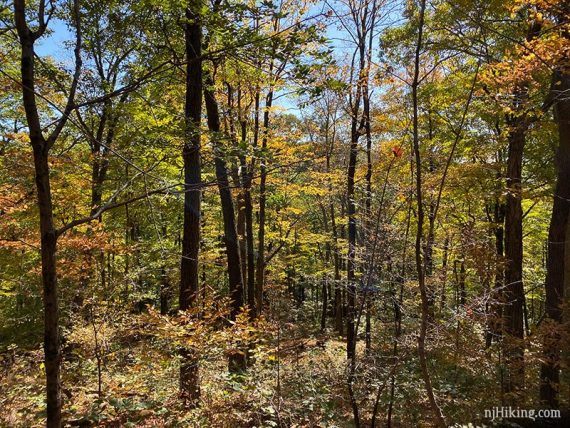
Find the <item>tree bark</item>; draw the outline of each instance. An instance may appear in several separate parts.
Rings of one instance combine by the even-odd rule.
[[[200,59],[202,46],[202,27],[200,15],[201,0],[193,0],[186,9],[185,44],[187,62],[186,73],[185,122],[185,139],[183,148],[184,178],[184,211],[182,244],[181,273],[179,291],[179,309],[183,311],[187,310],[194,304],[198,290],[199,278],[199,265],[198,261],[200,241],[201,192],[200,130],[202,106],[202,63]],[[197,405],[200,395],[198,364],[192,350],[183,350],[183,361],[180,368],[180,390],[185,399],[193,405]]]
[[[56,256],[57,234],[54,224],[52,198],[50,183],[49,152],[66,122],[71,111],[81,68],[81,31],[79,19],[79,5],[77,0],[73,2],[73,12],[76,26],[75,71],[66,106],[62,116],[57,122],[53,131],[48,138],[44,137],[35,95],[35,59],[34,42],[43,35],[47,27],[44,14],[45,2],[41,1],[38,26],[34,32],[29,28],[26,19],[26,6],[24,0],[14,0],[14,19],[21,50],[20,62],[22,95],[30,141],[33,151],[37,197],[39,213],[42,271],[43,302],[44,308],[44,345],[46,384],[46,423],[48,428],[59,428],[62,424],[61,410],[62,406],[61,389],[61,363],[62,357],[59,327],[59,316]]]
[[[524,360],[524,315],[525,299],[522,270],[523,257],[522,198],[522,164],[526,135],[530,120],[525,108],[528,97],[528,84],[524,81],[515,83],[513,94],[513,114],[507,115],[508,135],[508,149],[506,183],[505,232],[505,285],[503,297],[503,329],[504,335],[503,340],[507,370],[506,377],[505,390],[512,398],[513,405],[517,403],[523,394],[524,388],[525,365]],[[529,26],[525,41],[530,42],[539,35],[542,26],[537,20]]]
[[[241,188],[236,200],[237,210],[237,220],[236,229],[239,241],[240,255],[242,278],[242,283],[247,284],[247,245],[246,226],[245,203],[245,199],[244,195],[245,191],[243,187],[243,180],[240,180],[239,173],[236,172],[231,174],[234,176],[233,182],[234,180],[235,185]]]
[[[324,332],[326,328],[326,322],[328,303],[328,298],[327,277],[323,275],[322,282],[322,308],[320,326],[320,332]]]
[[[547,272],[545,286],[546,299],[545,306],[546,319],[550,321],[548,330],[543,340],[543,361],[541,368],[540,400],[552,408],[557,408],[559,404],[558,395],[560,383],[560,376],[561,326],[563,315],[562,308],[565,278],[568,246],[566,241],[570,208],[570,102],[567,95],[570,91],[570,76],[567,72],[559,70],[555,72],[553,93],[555,101],[555,118],[558,126],[559,144],[556,160],[558,171],[548,238]]]
[[[261,313],[263,305],[263,293],[265,281],[265,269],[266,265],[265,254],[265,233],[266,211],[266,188],[267,174],[266,157],[261,159],[260,170],[259,201],[258,234],[258,246],[256,266],[256,277],[255,281],[256,293],[256,308],[258,313]],[[263,119],[263,132],[261,149],[264,157],[267,145],[270,121],[270,110],[272,106],[273,98],[273,89],[270,89],[266,97],[264,114]]]
[[[493,303],[494,307],[491,332],[492,337],[498,338],[502,336],[503,325],[501,325],[503,317],[503,309],[502,305],[504,290],[505,273],[504,268],[504,227],[506,208],[505,203],[500,201],[497,194],[494,206],[494,222],[495,250],[496,254],[495,271],[494,299],[500,304]],[[499,172],[497,179],[502,175]]]
[[[449,235],[446,236],[444,243],[444,253],[442,263],[442,274],[443,274],[441,291],[440,302],[440,312],[444,313],[443,312],[446,302],[447,278],[448,264],[450,241]]]
[[[418,100],[418,91],[420,72],[420,54],[422,49],[426,0],[421,0],[419,5],[418,36],[415,50],[414,73],[412,85],[413,119],[413,147],[415,159],[417,218],[417,226],[415,248],[416,267],[421,298],[421,317],[420,332],[418,338],[418,351],[421,374],[424,381],[430,406],[438,426],[445,427],[446,423],[442,412],[436,401],[427,364],[426,345],[426,339],[430,310],[429,298],[425,280],[425,267],[422,260],[422,241],[424,217],[421,159],[419,141],[418,116],[419,105]]]
[[[222,143],[220,139],[220,121],[218,105],[213,90],[213,79],[208,75],[206,79],[206,85],[204,89],[205,102],[207,113],[207,120],[214,148],[216,177],[221,201],[224,230],[224,238],[226,249],[230,294],[232,303],[231,305],[230,320],[235,321],[244,303],[242,278],[238,238],[236,228],[234,206],[230,188],[227,166],[224,157]],[[229,372],[243,372],[246,368],[246,362],[245,353],[240,349],[230,355],[229,360]]]
[[[355,356],[356,343],[355,320],[356,315],[355,310],[356,292],[355,273],[356,243],[356,217],[355,186],[355,174],[357,161],[358,143],[359,132],[357,128],[357,118],[353,118],[351,128],[351,139],[347,179],[348,219],[348,242],[347,273],[347,356],[348,360],[354,360]]]
[[[524,331],[523,327],[524,309],[524,290],[522,278],[523,248],[522,213],[522,162],[525,139],[525,133],[519,124],[512,123],[508,136],[507,189],[505,216],[505,259],[506,257],[503,319],[504,327],[505,355],[507,367],[506,392],[514,394],[513,398],[516,402],[524,387]]]
[[[60,372],[62,357],[59,324],[58,290],[56,264],[56,233],[53,222],[53,211],[50,184],[48,158],[48,148],[44,139],[32,140],[34,156],[35,174],[40,220],[42,274],[44,309],[44,347],[45,359],[47,406],[47,427],[60,427],[62,423],[61,418],[61,409],[62,405]]]
[[[341,278],[341,262],[339,252],[338,237],[338,233],[335,216],[334,204],[331,200],[329,206],[331,217],[331,227],[333,238],[333,251],[334,273],[334,306],[335,328],[337,332],[341,335],[343,334],[343,316],[342,301]]]
[[[241,188],[236,198],[237,208],[237,223],[236,227],[239,243],[242,278],[242,284],[247,284],[247,261],[248,257],[247,252],[245,193],[248,191],[245,187],[245,178],[247,167],[245,154],[241,153],[240,140],[242,145],[247,145],[247,120],[243,117],[241,101],[242,96],[241,87],[238,85],[237,94],[237,115],[240,135],[238,140],[236,125],[234,121],[233,113],[236,108],[234,104],[233,89],[231,85],[226,82],[227,90],[227,98],[229,114],[227,116],[227,120],[229,131],[238,153],[239,164],[235,162],[232,164],[231,175],[235,186]]]
[[[253,217],[253,204],[251,192],[253,178],[254,160],[253,158],[248,166],[244,156],[242,164],[243,174],[244,202],[244,209],[246,242],[245,242],[247,262],[245,267],[245,261],[242,261],[242,266],[247,270],[247,275],[242,275],[248,279],[245,283],[247,287],[248,304],[250,313],[250,317],[254,318],[261,313],[261,308],[256,295],[256,276],[254,246]],[[257,147],[259,136],[259,91],[257,88],[255,96],[254,138],[253,146]],[[245,142],[246,138],[245,120],[242,123],[242,142]]]
[[[244,202],[245,216],[246,238],[247,270],[247,288],[248,304],[251,318],[255,318],[260,313],[260,309],[257,308],[258,304],[256,303],[255,274],[254,234],[253,231],[253,204],[251,194],[251,186],[252,182],[251,171],[248,171],[244,180]]]

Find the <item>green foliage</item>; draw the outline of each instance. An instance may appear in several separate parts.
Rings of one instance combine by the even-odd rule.
[[[427,1],[417,87],[412,86],[419,27],[418,1],[380,3],[365,69],[358,71],[358,57],[367,43],[357,39],[362,26],[371,25],[370,2],[258,1],[88,1],[80,2],[83,63],[73,112],[50,152],[50,175],[55,227],[59,229],[105,205],[117,206],[58,236],[57,258],[63,361],[64,417],[69,424],[83,426],[350,427],[357,406],[363,426],[370,426],[378,402],[376,426],[384,425],[390,408],[393,426],[433,426],[417,349],[421,312],[414,246],[417,226],[415,155],[412,150],[413,95],[416,101],[425,221],[419,235],[430,305],[426,352],[435,395],[450,424],[484,423],[482,411],[499,405],[504,397],[505,349],[501,337],[485,343],[501,304],[502,274],[507,264],[500,237],[505,231],[501,210],[508,196],[506,176],[509,138],[518,119],[526,123],[522,178],[524,285],[528,330],[525,342],[527,405],[538,406],[540,352],[549,322],[544,322],[546,255],[559,134],[549,101],[551,73],[567,55],[567,41],[561,35],[565,24],[542,2]],[[10,7],[0,7],[0,409],[1,426],[40,426],[45,422],[41,262],[33,155],[21,96],[20,49]],[[232,314],[223,219],[214,164],[215,156],[227,164],[243,267],[247,267],[246,240],[251,239],[257,268],[260,227],[265,224],[263,315],[254,318],[246,306],[236,318]],[[192,132],[199,133],[202,175],[199,286],[192,309],[178,311],[184,197],[183,148]],[[187,132],[185,9],[191,8],[202,27],[203,68],[212,79],[211,90],[219,107],[221,127],[215,151],[204,121]],[[73,41],[67,41],[49,56],[36,51],[36,100],[44,133],[52,131],[69,94]],[[335,316],[346,326],[347,308],[348,213],[347,176],[351,140],[358,137],[355,177],[357,353],[354,374],[346,359],[345,331],[336,331]],[[179,371],[184,350],[192,350],[200,369],[201,406],[191,409],[179,395]],[[55,11],[47,33],[72,39],[73,25],[68,3],[54,1]],[[249,366],[245,373],[228,373],[228,355],[246,355]],[[252,237],[245,224],[245,196],[252,196]],[[28,2],[30,26],[38,28],[37,2]],[[535,40],[526,40],[530,23],[544,25]],[[370,348],[365,350],[366,322],[370,327]],[[564,372],[561,391],[567,391],[569,378]]]

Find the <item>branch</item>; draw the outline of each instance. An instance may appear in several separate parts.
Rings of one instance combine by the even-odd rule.
[[[290,226],[286,233],[284,238],[283,238],[278,246],[269,254],[268,255],[264,261],[264,266],[266,266],[277,254],[283,247],[286,242],[286,240],[290,234],[291,230],[293,230],[293,226],[298,222],[300,218],[297,218]]]
[[[77,226],[93,221],[100,217],[103,213],[112,209],[118,208],[143,199],[156,194],[169,194],[168,190],[175,186],[171,185],[156,189],[137,196],[124,201],[113,203],[114,199],[118,193],[128,187],[129,182],[126,185],[122,186],[108,202],[96,210],[93,214],[86,217],[74,220],[67,224],[56,230],[56,237],[59,237],[67,231]]]
[[[455,138],[449,155],[446,162],[440,183],[433,215],[433,219],[434,221],[430,222],[430,233],[433,233],[434,225],[440,205],[443,191],[450,166],[457,146],[462,136],[462,132],[464,128],[470,106],[478,79],[479,71],[481,64],[480,60],[477,65],[468,97],[466,102],[458,129],[455,133]]]
[[[76,30],[76,40],[74,52],[75,56],[75,69],[71,86],[67,101],[62,116],[53,131],[47,139],[48,148],[54,144],[60,134],[68,119],[70,114],[74,108],[75,95],[76,93],[82,66],[81,52],[82,42],[82,36],[80,16],[79,5],[79,0],[74,0],[73,7],[73,11]]]
[[[74,108],[77,109],[106,101],[107,100],[123,94],[127,92],[131,92],[137,89],[144,83],[151,78],[159,74],[172,68],[172,67],[165,69],[164,68],[167,64],[172,64],[172,61],[168,60],[161,63],[144,74],[138,79],[124,86],[106,94],[74,105]]]
[[[533,203],[526,211],[522,216],[522,219],[525,219],[526,217],[535,206],[537,205],[538,201],[534,201]]]
[[[47,28],[55,10],[55,8],[53,4],[53,0],[50,0],[50,9],[47,15],[47,20],[45,17],[45,6],[46,0],[41,0],[39,5],[38,16],[38,21],[39,25],[37,31],[30,33],[34,41],[43,36]]]

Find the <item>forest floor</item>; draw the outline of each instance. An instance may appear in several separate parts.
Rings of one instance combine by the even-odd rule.
[[[227,370],[227,345],[210,344],[201,351],[200,372],[201,399],[199,408],[191,409],[180,400],[178,378],[180,361],[174,348],[165,345],[168,339],[150,333],[148,313],[109,317],[106,321],[74,323],[75,327],[65,335],[62,385],[66,426],[93,427],[217,427],[224,428],[257,427],[353,427],[353,412],[347,386],[346,341],[328,328],[323,334],[318,329],[318,311],[311,311],[310,303],[298,308],[291,302],[291,309],[281,318],[266,320],[259,340],[253,349],[249,368],[245,374],[229,374]],[[412,328],[400,338],[395,359],[390,323],[375,318],[372,351],[366,356],[363,337],[358,342],[354,397],[364,426],[370,426],[374,405],[378,403],[377,426],[385,426],[390,401],[393,403],[392,428],[433,426],[417,364],[415,334]],[[432,364],[437,364],[436,383],[440,402],[454,424],[480,420],[481,410],[497,402],[497,386],[494,381],[494,366],[478,341],[465,341],[461,330],[456,329],[454,341],[442,334],[438,340],[432,340]],[[45,425],[43,351],[39,348],[26,350],[14,346],[2,354],[0,377],[0,427],[40,427]],[[456,359],[459,347],[468,358]],[[395,377],[394,397],[390,393],[393,373]]]
[[[151,426],[215,426],[219,427],[304,426],[351,426],[351,415],[347,412],[341,420],[339,416],[350,409],[344,398],[344,343],[336,338],[310,338],[284,339],[280,346],[278,359],[275,347],[256,350],[255,358],[245,375],[230,375],[227,371],[227,361],[222,354],[203,359],[200,366],[201,388],[201,406],[196,409],[187,409],[179,399],[178,384],[179,360],[173,356],[167,356],[147,338],[141,340],[131,336],[127,347],[123,338],[123,347],[117,352],[106,352],[101,369],[102,391],[99,395],[97,359],[92,350],[75,347],[64,363],[62,383],[65,416],[68,426],[138,427]],[[3,354],[0,388],[0,425],[10,427],[39,427],[45,425],[43,353],[41,349],[23,351],[14,349]],[[115,340],[120,332],[114,331]]]

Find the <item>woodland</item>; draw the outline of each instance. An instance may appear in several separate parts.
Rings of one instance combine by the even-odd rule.
[[[0,427],[389,427],[569,427],[570,418],[570,2],[556,0],[0,0]],[[519,413],[489,413],[496,409],[518,409]]]

